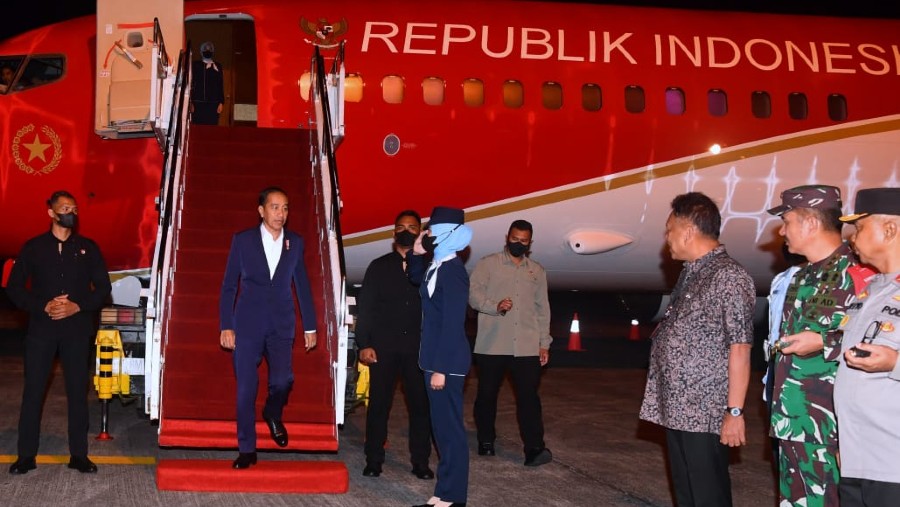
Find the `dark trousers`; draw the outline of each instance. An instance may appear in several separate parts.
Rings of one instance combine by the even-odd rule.
[[[197,101],[193,101],[194,110],[191,116],[191,123],[195,124],[218,125],[219,118],[219,114],[217,111],[219,104],[215,102]]]
[[[839,487],[840,503],[841,507],[895,507],[900,501],[900,484],[894,483],[855,478],[841,477]]]
[[[89,426],[87,395],[90,370],[91,337],[87,335],[62,335],[53,336],[27,336],[25,345],[24,364],[25,383],[23,393],[18,430],[18,456],[26,458],[37,456],[39,444],[42,409],[45,391],[57,351],[62,365],[67,396],[68,418],[68,440],[70,455],[77,457],[86,457],[88,450],[87,434]]]
[[[281,420],[284,407],[293,384],[292,359],[293,336],[279,336],[272,330],[260,330],[260,333],[236,335],[236,344],[233,354],[233,359],[237,388],[237,429],[239,453],[255,452],[257,440],[255,425],[256,421],[256,412],[255,407],[259,381],[258,366],[265,355],[268,368],[268,394],[263,412],[264,417]]]
[[[669,462],[677,507],[731,507],[732,501],[730,478],[728,469],[729,461],[729,448],[721,443],[719,434],[690,432],[666,429]]]
[[[431,453],[431,426],[427,396],[422,372],[418,365],[418,350],[408,351],[386,351],[378,350],[376,363],[369,365],[370,380],[369,397],[366,419],[366,438],[364,447],[367,463],[380,464],[385,460],[384,444],[387,438],[388,422],[397,382],[398,375],[401,378],[406,397],[406,401],[409,418],[409,450],[412,464],[428,466]]]
[[[445,388],[436,391],[430,387],[432,372],[425,372],[424,381],[429,401],[432,426],[439,457],[434,495],[444,501],[464,504],[467,500],[467,493],[469,469],[469,452],[466,433],[463,420],[463,390],[465,377],[460,376],[446,375]]]
[[[475,354],[478,378],[478,386],[476,400],[474,406],[474,413],[477,429],[477,438],[479,442],[493,442],[496,437],[495,425],[498,395],[506,373],[510,372],[516,397],[516,409],[518,423],[525,450],[544,448],[544,433],[541,402],[538,394],[541,372],[541,366],[538,356],[519,357],[500,355]]]

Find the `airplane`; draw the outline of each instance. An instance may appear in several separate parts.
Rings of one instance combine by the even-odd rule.
[[[786,187],[815,182],[839,185],[849,208],[857,188],[897,184],[900,113],[900,22],[889,20],[682,10],[606,5],[503,1],[442,3],[337,1],[315,4],[285,1],[200,0],[183,3],[184,38],[197,46],[202,39],[215,41],[230,84],[223,124],[295,129],[309,125],[305,80],[309,50],[316,44],[326,55],[343,45],[347,70],[343,104],[346,135],[338,151],[342,231],[348,281],[359,281],[369,261],[389,248],[392,219],[400,209],[413,208],[426,215],[435,204],[463,207],[474,233],[470,259],[501,249],[506,228],[513,219],[525,218],[536,226],[532,256],[545,266],[553,288],[666,291],[672,283],[666,261],[661,261],[662,235],[671,197],[689,190],[704,191],[720,205],[723,215],[722,240],[764,291],[778,263],[776,241],[779,219],[765,214]],[[161,155],[154,138],[112,139],[96,133],[94,95],[101,54],[122,59],[120,50],[96,49],[96,18],[87,16],[35,29],[0,43],[0,65],[13,68],[15,81],[0,97],[0,213],[9,218],[0,237],[0,258],[13,258],[26,238],[45,227],[44,198],[56,188],[70,188],[79,200],[85,234],[99,241],[111,270],[143,270],[150,264],[155,236]]]

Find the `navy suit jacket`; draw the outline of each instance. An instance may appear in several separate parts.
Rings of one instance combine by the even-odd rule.
[[[413,255],[411,250],[407,257],[410,280],[415,284],[420,284],[420,290],[423,312],[421,341],[419,355],[419,365],[422,370],[438,373],[454,375],[467,375],[471,364],[471,348],[465,332],[466,309],[468,304],[469,278],[462,261],[458,256],[441,264],[436,274],[437,278],[433,294],[429,295],[425,278],[426,271],[424,255]]]
[[[220,330],[234,329],[237,340],[244,334],[254,334],[271,327],[282,337],[294,337],[296,317],[292,289],[292,281],[297,296],[304,328],[309,331],[316,331],[316,315],[304,261],[304,244],[301,236],[283,228],[281,256],[273,277],[270,276],[259,226],[234,234],[221,290],[220,305]]]

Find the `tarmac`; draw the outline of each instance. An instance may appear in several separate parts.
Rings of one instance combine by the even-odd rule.
[[[465,392],[466,425],[470,444],[470,477],[468,506],[520,505],[525,506],[669,506],[673,504],[666,468],[664,431],[660,427],[637,420],[643,392],[651,326],[640,325],[639,340],[628,340],[629,326],[601,301],[592,301],[588,308],[574,309],[592,325],[582,327],[579,337],[584,351],[568,351],[568,330],[574,303],[585,297],[556,298],[552,334],[557,337],[541,385],[546,443],[553,453],[552,463],[538,467],[524,467],[512,390],[507,382],[501,393],[497,421],[497,456],[478,457],[472,409],[477,383],[477,370],[468,377]],[[0,312],[0,467],[0,504],[12,506],[310,506],[401,506],[422,503],[431,496],[435,482],[418,479],[410,473],[406,415],[402,392],[396,398],[389,426],[389,438],[384,473],[378,478],[362,477],[365,406],[360,403],[349,411],[340,432],[340,447],[337,453],[315,454],[273,452],[259,453],[262,460],[342,460],[350,472],[349,492],[337,495],[298,495],[174,492],[157,490],[154,463],[163,458],[234,459],[235,450],[164,449],[157,446],[157,426],[139,411],[136,404],[124,405],[115,399],[110,406],[110,441],[90,440],[90,456],[100,466],[98,474],[82,474],[67,468],[65,396],[61,372],[57,370],[46,395],[38,468],[23,476],[8,475],[5,468],[15,459],[17,424],[22,384],[22,346],[24,335],[15,315]],[[746,406],[747,445],[732,452],[731,476],[735,507],[777,505],[764,405],[761,399],[760,369],[754,369]],[[92,407],[90,437],[99,433],[99,402]],[[436,453],[432,455],[432,469],[437,465]]]

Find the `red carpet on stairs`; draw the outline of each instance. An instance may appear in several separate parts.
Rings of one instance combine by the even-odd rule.
[[[158,462],[157,469],[157,485],[160,490],[224,492],[293,493],[307,494],[324,493],[344,493],[348,490],[349,478],[347,468],[342,462],[322,461],[267,461],[259,460],[258,464],[242,470],[232,470],[232,460],[181,460],[165,459]]]
[[[316,194],[309,161],[309,134],[308,130],[191,126],[182,209],[175,241],[177,245],[172,283],[174,288],[163,346],[164,359],[159,442],[161,446],[236,449],[235,388],[231,353],[219,347],[218,295],[233,233],[259,225],[257,202],[259,192],[270,185],[284,188],[291,204],[287,227],[306,238],[305,259],[318,315],[318,346],[307,354],[300,340],[293,353],[294,385],[282,418],[290,434],[289,449],[301,451],[336,451],[338,447],[331,364],[337,346],[335,333],[329,333],[334,323],[327,322],[325,302],[332,296],[322,267],[325,262],[319,249],[318,204],[312,199]],[[160,489],[181,489],[213,491],[343,492],[347,486],[347,473],[343,463],[286,461],[268,462],[233,473],[230,461],[179,460],[159,462],[158,477]],[[260,419],[267,389],[265,360],[259,369],[260,379],[256,416]],[[256,424],[260,449],[276,448],[261,420]]]

